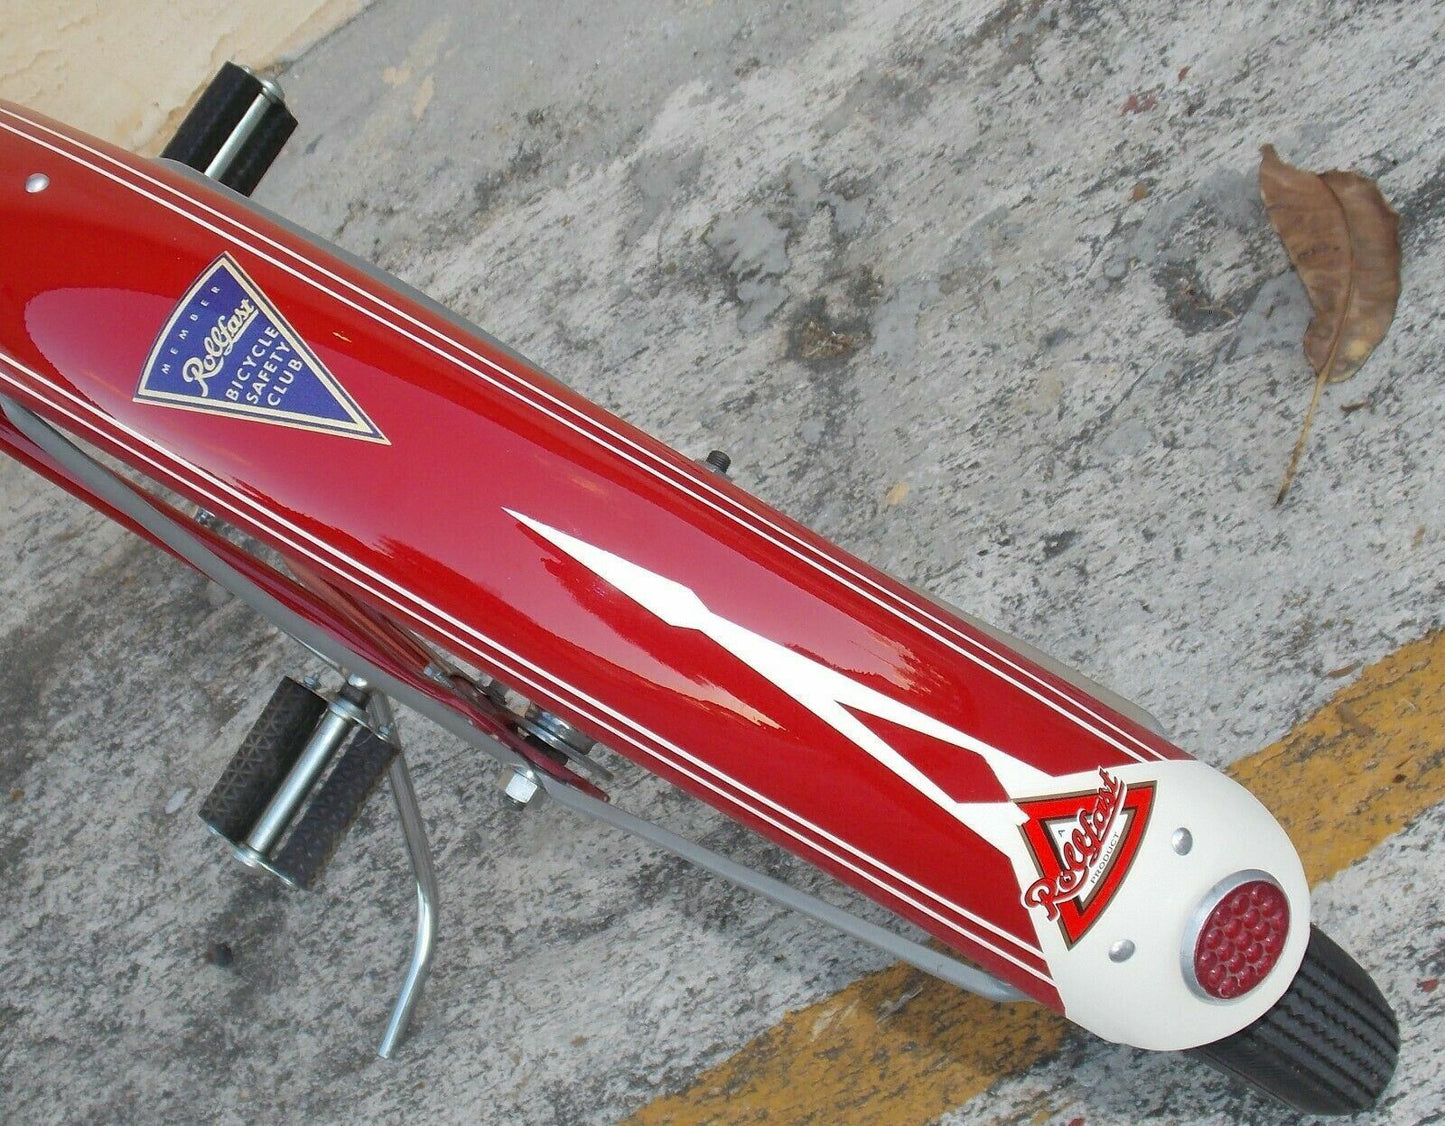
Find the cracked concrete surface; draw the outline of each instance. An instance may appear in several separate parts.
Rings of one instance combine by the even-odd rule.
[[[402,4],[381,0],[281,75],[301,127],[257,198],[428,291],[598,401],[689,453],[728,449],[737,481],[854,551],[1054,654],[1149,708],[1193,752],[1221,764],[1274,740],[1340,685],[1325,673],[1376,658],[1442,624],[1441,334],[1445,184],[1438,114],[1445,4],[1363,4],[834,3]],[[296,650],[179,567],[8,463],[0,466],[0,783],[0,880],[0,1111],[13,1122],[610,1122],[688,1080],[779,1018],[882,963],[881,956],[554,809],[507,814],[477,757],[412,722],[405,730],[444,885],[442,945],[416,1033],[394,1064],[373,1057],[410,928],[410,892],[391,810],[376,802],[315,895],[286,895],[229,863],[192,815],[279,674],[304,666]],[[1256,197],[1257,146],[1267,140],[1298,165],[1354,167],[1377,178],[1402,215],[1406,282],[1395,326],[1358,378],[1329,390],[1289,502],[1271,505],[1310,389],[1299,342],[1309,310]],[[1440,959],[1438,809],[1317,894],[1318,912],[1399,1003],[1408,1047],[1384,1122],[1420,1122],[1439,1112],[1440,1005],[1412,988]],[[1285,1121],[1209,1075],[1078,1036],[1058,1059],[959,1110],[957,1120]],[[616,789],[619,801],[816,888],[824,881],[635,773]],[[226,967],[205,958],[223,940],[235,954]]]

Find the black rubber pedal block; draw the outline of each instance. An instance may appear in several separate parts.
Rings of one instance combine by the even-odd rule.
[[[265,95],[263,83],[254,75],[234,63],[226,62],[208,86],[161,154],[163,158],[175,160],[204,173],[222,147],[257,100]],[[220,178],[220,182],[243,194],[249,195],[276,158],[296,126],[296,120],[284,103],[267,99],[262,121],[245,143],[241,152]]]
[[[297,126],[297,120],[284,105],[269,105],[266,115],[235,161],[221,178],[221,182],[239,193],[249,196],[278,157]]]
[[[291,678],[284,677],[201,807],[200,818],[220,835],[233,843],[242,843],[299,756],[328,705],[326,699]]]
[[[309,889],[315,885],[384,776],[397,752],[396,746],[363,728],[353,739],[303,811],[282,847],[270,859],[273,868],[300,888]]]

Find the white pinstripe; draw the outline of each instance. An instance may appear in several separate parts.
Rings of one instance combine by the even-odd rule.
[[[1141,738],[1093,711],[1085,703],[921,605],[902,599],[898,594],[740,503],[701,477],[680,479],[676,467],[624,434],[617,432],[487,357],[295,251],[156,178],[68,136],[0,107],[0,113],[78,148],[202,212],[287,255],[394,316],[426,332],[493,372],[482,371],[395,323],[366,310],[352,300],[174,202],[170,202],[84,159],[0,120],[0,127],[97,173],[240,246],[282,270],[385,326],[604,448],[809,565],[976,664],[1018,688],[1136,761],[1166,758]],[[987,654],[1057,698],[1052,700],[988,662],[981,654]],[[572,421],[528,396],[541,398],[572,417]],[[612,444],[611,438],[649,460],[644,461]],[[879,593],[874,595],[843,576],[844,572]],[[918,619],[928,620],[958,640],[951,640]],[[1137,748],[1133,749],[1099,728],[1108,729]],[[608,437],[587,431],[579,422],[595,428]],[[744,515],[777,536],[743,519]],[[511,383],[501,383],[495,376],[505,376]],[[778,535],[798,545],[790,548]],[[1069,712],[1059,700],[1078,710]],[[798,546],[813,554],[804,556]]]
[[[0,106],[0,115],[61,141],[125,173],[137,183],[2,119],[0,127],[99,175],[220,236],[522,402],[805,563],[1029,695],[1138,762],[1165,757],[1139,737],[1094,712],[1087,705],[925,607],[917,605],[701,479],[686,477],[665,458],[432,326],[284,245],[129,165]],[[1044,982],[1051,980],[997,945],[920,902],[698,774],[698,769],[1021,950],[1040,956],[1041,950],[906,877],[589,696],[303,530],[7,356],[16,369],[100,420],[100,426],[52,398],[37,396],[74,423],[119,446],[179,484],[234,509],[234,500],[255,510],[252,520],[276,539],[356,586],[518,682],[561,700],[574,712],[748,813]],[[392,321],[274,256],[248,240],[266,244],[393,316]],[[111,426],[187,472],[189,480],[106,428]],[[35,396],[36,388],[0,369],[0,377]],[[351,569],[323,557],[296,539],[301,536]],[[660,753],[618,727],[620,723],[669,753]],[[374,583],[386,587],[432,616],[397,601]],[[1038,687],[1023,683],[986,658],[986,654]],[[406,329],[405,322],[440,341],[445,348]],[[201,214],[224,222],[235,230],[222,230]],[[471,365],[448,350],[460,352],[489,371]],[[169,194],[169,200],[145,189],[143,183]],[[1135,746],[1130,747],[1099,728],[1108,729]],[[216,489],[234,499],[222,501]]]
[[[255,516],[239,518],[383,603],[483,665],[501,670],[505,679],[559,700],[599,732],[606,732],[687,777],[719,797],[832,861],[1041,981],[1051,985],[1051,978],[993,941],[965,927],[777,819],[783,817],[1029,955],[1042,957],[1042,950],[892,868],[591,697],[349,557],[111,417],[7,354],[0,353],[0,381],[38,398],[50,408],[102,440],[113,443],[169,481],[203,497],[219,510],[236,512],[235,501],[254,510]],[[372,584],[381,583],[437,617],[430,619]],[[351,574],[296,538],[303,538],[359,571]],[[129,438],[194,475],[188,479],[135,445]],[[18,370],[52,394],[47,395],[5,369],[6,364]],[[746,801],[721,788],[717,782],[733,788],[750,798]],[[640,736],[666,750],[664,754],[638,740]],[[470,642],[450,628],[459,629],[473,638]],[[636,735],[624,731],[618,724],[632,728]],[[709,782],[698,770],[718,780]],[[57,394],[72,405],[55,400]]]

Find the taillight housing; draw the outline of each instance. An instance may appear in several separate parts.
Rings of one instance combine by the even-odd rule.
[[[1247,995],[1267,977],[1281,957],[1289,930],[1290,912],[1288,899],[1280,885],[1262,871],[1240,872],[1217,885],[1202,902],[1185,937],[1182,961],[1187,982],[1196,993],[1215,1001],[1231,1001]]]

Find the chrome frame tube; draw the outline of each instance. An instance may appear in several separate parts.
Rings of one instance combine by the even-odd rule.
[[[770,876],[732,860],[666,828],[615,807],[542,773],[537,776],[549,797],[577,813],[631,833],[737,885],[875,947],[934,976],[993,1002],[1016,1002],[1030,999],[1015,987],[947,953],[905,937]]]

